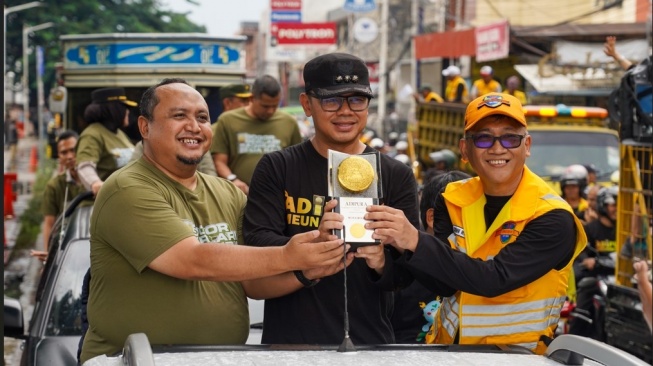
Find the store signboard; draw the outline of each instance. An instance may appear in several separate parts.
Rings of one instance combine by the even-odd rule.
[[[507,20],[503,20],[503,21],[484,26],[476,27],[475,31],[476,45],[476,62],[484,62],[506,58],[509,56],[509,46],[510,42],[509,35],[509,25]]]
[[[281,46],[290,45],[331,45],[336,44],[337,39],[336,26],[336,22],[326,22],[324,23],[275,23],[271,25],[271,29],[272,45],[277,45]]]
[[[373,11],[376,7],[374,0],[345,0],[343,7],[344,10],[351,12],[363,13]]]
[[[284,23],[293,22],[298,23],[302,21],[302,15],[301,11],[272,11],[270,20],[272,24],[273,23],[286,22]]]
[[[272,11],[283,10],[292,10],[301,11],[302,5],[302,0],[271,0],[270,3],[270,7]]]

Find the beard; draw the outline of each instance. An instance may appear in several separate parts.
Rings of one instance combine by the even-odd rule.
[[[181,162],[186,165],[191,165],[198,166],[202,159],[202,155],[198,158],[190,158],[177,155],[177,160]]]

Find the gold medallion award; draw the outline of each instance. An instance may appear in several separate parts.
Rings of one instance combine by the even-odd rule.
[[[357,156],[351,156],[344,159],[340,164],[338,168],[337,177],[339,184],[346,190],[353,193],[360,193],[368,189],[374,181],[375,174],[374,169],[370,163],[364,158]]]
[[[363,238],[366,232],[366,230],[363,224],[359,222],[352,224],[349,230],[351,235],[352,236],[357,239],[359,239]]]

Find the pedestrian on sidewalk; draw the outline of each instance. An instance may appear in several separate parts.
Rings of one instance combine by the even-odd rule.
[[[5,147],[8,148],[9,154],[9,166],[7,167],[7,171],[15,171],[16,167],[16,158],[18,139],[18,132],[17,125],[16,110],[12,108],[4,122],[5,124]]]

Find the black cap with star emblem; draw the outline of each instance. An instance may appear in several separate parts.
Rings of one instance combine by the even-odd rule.
[[[370,87],[369,76],[369,71],[363,60],[355,56],[344,53],[331,53],[316,57],[308,62],[304,67],[303,74],[305,85],[305,93],[321,98],[326,98],[346,94],[361,94],[369,97],[373,97],[372,91]]]

